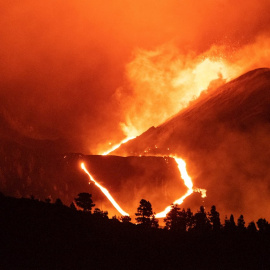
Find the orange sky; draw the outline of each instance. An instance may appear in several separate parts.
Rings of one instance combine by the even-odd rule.
[[[252,68],[270,65],[267,57],[270,46],[270,4],[268,0],[257,1],[207,0],[185,0],[135,1],[127,0],[105,1],[45,0],[1,1],[0,19],[0,89],[0,105],[1,111],[13,127],[28,136],[36,138],[66,138],[73,144],[73,151],[81,151],[85,153],[96,153],[105,148],[110,141],[115,142],[123,139],[133,129],[140,133],[151,125],[156,125],[178,110],[194,95],[198,95],[198,89],[189,83],[178,86],[183,77],[195,81],[202,77],[195,76],[193,71],[207,57],[212,56],[211,68],[217,67],[215,74],[221,72],[223,77],[228,75],[228,79]],[[209,75],[209,81],[217,77]],[[178,82],[173,87],[171,82]],[[215,64],[222,62],[222,66]]]

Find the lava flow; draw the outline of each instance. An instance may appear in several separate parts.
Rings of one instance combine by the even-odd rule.
[[[186,198],[194,192],[199,192],[201,193],[203,198],[206,197],[206,190],[197,188],[193,190],[193,183],[191,178],[188,174],[186,168],[186,164],[184,160],[180,158],[174,156],[170,156],[176,161],[181,177],[184,181],[184,183],[188,189],[188,191],[181,197],[173,202],[173,204],[178,204],[178,205],[182,204],[185,199]],[[122,209],[116,202],[110,194],[108,190],[100,185],[91,175],[85,167],[84,163],[81,163],[81,167],[89,177],[91,181],[93,181],[100,189],[113,205],[118,211],[121,215],[125,216],[129,216],[129,214],[122,210]],[[103,153],[102,155],[107,155],[118,148],[119,148],[121,144],[126,142],[134,138],[133,136],[122,141],[118,144],[114,146],[109,150],[108,151]],[[166,206],[165,210],[155,215],[156,218],[165,218],[168,212],[170,211],[172,206],[171,205],[167,207]]]
[[[135,138],[135,136],[131,136],[133,137],[128,137],[120,142],[121,143],[114,145],[112,148],[107,151],[101,154],[103,155],[107,155],[109,154],[118,148],[123,144]]]
[[[178,204],[178,205],[182,204],[185,198],[186,198],[194,192],[200,192],[202,193],[202,197],[206,197],[206,190],[202,189],[193,189],[193,183],[190,176],[188,174],[186,168],[186,164],[184,160],[180,158],[175,157],[171,157],[174,158],[178,166],[181,177],[184,181],[185,184],[188,189],[188,190],[185,195],[174,201],[173,204]],[[156,218],[165,218],[168,212],[171,210],[172,206],[169,206],[165,208],[165,210],[155,215]]]
[[[129,214],[127,213],[121,208],[110,194],[108,190],[99,184],[92,176],[88,171],[85,166],[84,163],[81,163],[81,167],[89,177],[91,181],[95,183],[95,184],[103,193],[109,200],[118,211],[121,215],[125,216],[129,216]]]

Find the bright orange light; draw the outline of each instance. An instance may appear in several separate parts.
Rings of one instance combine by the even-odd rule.
[[[207,196],[206,194],[206,190],[205,189],[197,188],[193,190],[195,191],[193,192],[201,193],[201,197],[204,198],[208,197]]]
[[[199,188],[193,189],[193,185],[191,177],[188,174],[186,168],[186,164],[184,160],[180,158],[174,157],[173,157],[177,163],[181,176],[181,177],[184,181],[185,185],[187,186],[188,190],[185,195],[184,195],[172,203],[174,204],[178,204],[178,205],[182,204],[185,199],[194,192],[199,192],[203,195],[201,195],[203,198],[206,197],[206,190],[202,189],[197,189]],[[165,210],[155,215],[156,218],[165,218],[168,213],[170,212],[171,208],[171,206],[167,206]]]
[[[192,190],[193,186],[193,184],[191,178],[188,174],[186,168],[186,164],[184,160],[180,158],[174,157],[173,157],[175,160],[178,166],[181,176],[185,183],[185,184],[189,190]]]
[[[121,208],[110,194],[108,190],[99,184],[92,176],[88,171],[85,166],[84,163],[81,163],[81,167],[89,177],[91,181],[95,183],[96,186],[100,188],[100,189],[103,193],[109,200],[122,216],[129,216],[129,214],[127,213]]]
[[[206,198],[206,191],[205,189],[201,189],[199,188],[193,189],[193,183],[191,178],[188,174],[186,168],[186,164],[184,160],[175,156],[170,156],[176,161],[181,177],[184,181],[185,184],[188,189],[188,191],[181,197],[173,202],[173,204],[178,204],[178,205],[182,204],[185,199],[194,192],[198,192],[201,193],[202,198]],[[119,212],[124,216],[129,216],[129,214],[123,211],[121,207],[117,204],[106,188],[103,187],[99,184],[96,181],[87,170],[85,167],[84,163],[80,163],[83,170],[87,173],[91,181],[93,181],[101,190]],[[135,137],[129,137],[122,141],[118,144],[113,146],[111,149],[106,152],[105,152],[101,155],[107,155],[121,146],[121,144],[125,143],[130,140],[134,138]],[[171,206],[167,206],[165,210],[155,215],[156,218],[165,218],[167,214],[171,209]],[[157,148],[157,146],[154,147]]]
[[[102,155],[107,155],[109,154],[118,148],[123,144],[135,138],[135,136],[131,137],[129,137],[123,140],[118,144],[117,144],[112,147],[107,151],[101,154]]]
[[[141,49],[135,51],[134,58],[127,66],[127,76],[133,88],[133,98],[122,101],[125,106],[125,114],[126,118],[125,123],[121,125],[124,133],[128,135],[131,133],[141,134],[151,126],[158,126],[185,107],[192,101],[201,94],[201,92],[210,88],[214,85],[222,84],[225,80],[229,80],[237,74],[236,70],[228,61],[210,50],[197,56],[191,54],[183,55],[176,46],[169,43],[150,51]]]
[[[193,192],[193,184],[191,178],[188,174],[186,170],[186,164],[184,160],[180,158],[174,157],[173,157],[177,163],[181,176],[181,177],[184,181],[185,185],[187,186],[188,190],[185,195],[184,195],[172,203],[175,204],[182,204],[185,198],[192,194]],[[165,210],[159,213],[157,213],[155,217],[158,218],[165,218],[167,214],[171,209],[171,206],[167,206]]]

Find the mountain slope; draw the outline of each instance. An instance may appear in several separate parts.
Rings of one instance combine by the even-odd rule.
[[[18,197],[28,197],[32,195],[41,200],[48,198],[54,200],[59,197],[68,206],[80,192],[89,192],[93,194],[93,200],[97,207],[108,210],[110,215],[120,215],[112,206],[108,200],[94,184],[88,185],[89,178],[80,167],[80,162],[84,161],[86,166],[99,183],[105,186],[123,209],[132,215],[136,212],[139,202],[143,198],[150,200],[156,212],[160,212],[167,206],[184,194],[187,190],[180,176],[176,162],[172,158],[154,157],[128,157],[85,155],[71,152],[73,148],[63,139],[54,140],[42,138],[37,132],[33,132],[27,127],[22,127],[4,108],[0,106],[0,190],[3,194]]]
[[[251,71],[209,93],[205,93],[185,109],[181,111],[175,116],[156,128],[152,127],[142,135],[120,147],[113,153],[120,155],[162,155],[175,154],[186,159],[188,171],[193,179],[195,186],[207,189],[207,204],[215,204],[225,213],[244,214],[248,212],[254,218],[266,213],[270,217],[269,193],[270,189],[270,140],[270,69],[264,68]]]

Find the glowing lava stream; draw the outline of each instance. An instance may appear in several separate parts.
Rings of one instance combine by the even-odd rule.
[[[119,144],[115,145],[110,149],[107,151],[101,154],[103,155],[107,155],[112,152],[118,148],[123,144],[129,141],[130,140],[134,139],[136,137],[134,136],[132,137],[128,137],[120,142]]]
[[[121,215],[125,216],[129,216],[129,214],[124,211],[117,203],[110,194],[108,190],[100,185],[92,176],[88,171],[85,166],[84,163],[81,163],[81,167],[89,177],[91,181],[95,183],[96,186],[100,188],[100,189],[103,193],[109,200],[113,205],[119,212]]]
[[[193,184],[191,179],[186,170],[186,165],[185,161],[180,158],[175,157],[171,157],[174,158],[178,166],[181,177],[184,181],[185,184],[188,189],[188,190],[185,195],[173,202],[173,204],[177,204],[179,205],[183,203],[184,199],[190,195],[194,192],[193,188]],[[167,214],[171,209],[171,206],[167,206],[165,210],[155,215],[156,218],[165,218]]]
[[[199,188],[193,189],[193,183],[190,176],[188,174],[186,168],[186,164],[184,160],[180,158],[174,157],[176,156],[172,156],[170,157],[174,158],[178,166],[181,177],[184,181],[185,184],[188,189],[188,190],[185,195],[173,202],[173,204],[178,204],[178,205],[182,204],[185,199],[194,192],[198,192],[201,193],[201,197],[204,198],[206,197],[206,191],[205,189],[201,189]],[[164,211],[163,211],[155,215],[156,218],[165,218],[167,214],[171,209],[172,208],[170,204]]]
[[[186,164],[184,160],[180,158],[173,156],[169,156],[172,158],[176,161],[181,177],[184,181],[184,183],[188,189],[188,191],[181,197],[173,202],[173,204],[178,204],[178,205],[182,204],[185,199],[186,198],[194,192],[200,192],[202,197],[202,198],[206,197],[206,190],[197,188],[193,190],[193,183],[190,176],[188,174],[186,168]],[[88,171],[85,166],[84,163],[81,163],[81,167],[89,177],[91,181],[93,181],[100,189],[113,205],[118,211],[121,215],[125,216],[129,216],[129,214],[122,210],[122,209],[116,202],[110,194],[108,190],[100,185],[92,176]],[[122,141],[118,144],[114,146],[109,150],[103,153],[102,155],[107,155],[121,146],[121,144],[122,144],[136,137],[128,137]],[[171,209],[171,205],[167,207],[166,206],[165,210],[155,215],[156,218],[165,218],[167,214]]]

